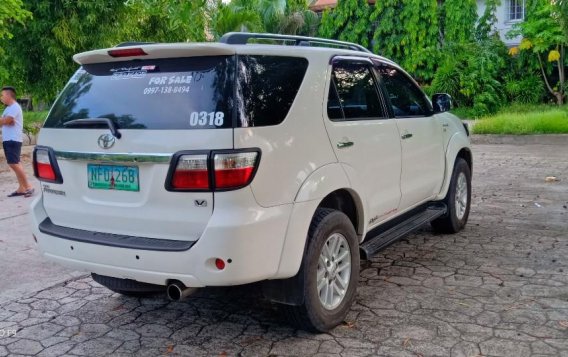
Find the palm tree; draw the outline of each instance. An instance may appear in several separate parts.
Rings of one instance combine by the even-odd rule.
[[[225,4],[218,0],[218,13],[213,20],[213,26],[216,37],[221,36],[223,33],[231,31],[261,31],[273,33],[288,34],[296,35],[297,34],[313,36],[317,31],[319,20],[318,15],[309,10],[307,0],[232,0],[229,4]]]
[[[225,33],[234,31],[245,32],[254,32],[263,30],[263,26],[261,18],[259,14],[251,9],[238,5],[240,4],[234,3],[225,4],[218,0],[217,9],[214,15],[212,15],[212,25],[211,27],[214,37],[218,39]]]

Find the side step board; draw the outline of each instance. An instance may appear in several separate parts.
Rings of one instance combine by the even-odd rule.
[[[429,206],[404,220],[392,227],[384,231],[373,237],[365,239],[365,240],[360,247],[362,259],[368,259],[378,252],[399,239],[416,230],[425,224],[447,213],[447,205],[440,203],[437,204]]]

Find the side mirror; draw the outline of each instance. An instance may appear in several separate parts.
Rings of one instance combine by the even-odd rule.
[[[453,106],[452,102],[452,98],[449,94],[443,93],[435,93],[432,98],[432,102],[434,110],[434,113],[439,113],[446,112],[451,110]]]

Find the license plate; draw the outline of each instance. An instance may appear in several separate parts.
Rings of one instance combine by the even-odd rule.
[[[134,166],[102,165],[91,164],[87,165],[88,173],[88,187],[93,189],[121,190],[126,191],[139,191],[139,174],[138,167]]]

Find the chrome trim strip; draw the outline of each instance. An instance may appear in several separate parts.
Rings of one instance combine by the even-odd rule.
[[[58,160],[80,161],[99,162],[108,162],[131,163],[147,163],[168,164],[172,158],[172,154],[156,153],[110,153],[88,152],[58,151],[55,151],[55,155]]]

